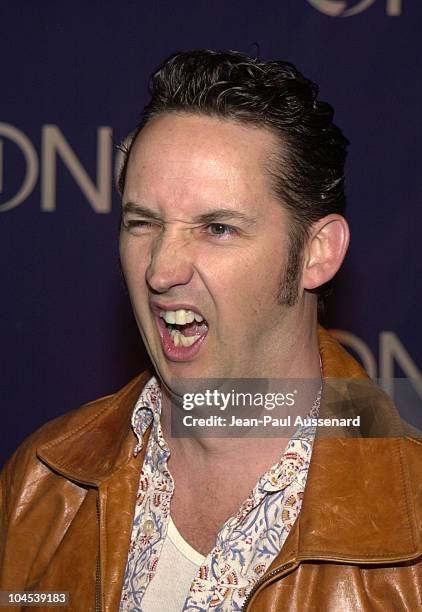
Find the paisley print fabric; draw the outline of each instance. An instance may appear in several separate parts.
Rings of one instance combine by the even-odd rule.
[[[241,505],[237,513],[222,526],[217,536],[215,545],[199,568],[186,597],[183,612],[201,612],[207,610],[218,612],[240,611],[249,592],[256,582],[265,572],[280,550],[300,511],[311,457],[315,429],[302,427],[298,429],[287,445],[278,463],[274,465],[260,478],[248,497]],[[142,598],[156,571],[169,520],[174,481],[167,467],[170,452],[163,435],[160,423],[161,405],[161,391],[157,381],[153,376],[144,388],[133,411],[132,425],[138,441],[133,453],[137,454],[142,447],[142,437],[147,428],[152,425],[140,478],[135,513],[121,600],[120,612],[142,612]],[[319,393],[308,415],[313,417],[318,415],[320,397]]]

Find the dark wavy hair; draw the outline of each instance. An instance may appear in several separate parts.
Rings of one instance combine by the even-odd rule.
[[[329,213],[345,214],[344,170],[348,141],[333,121],[333,109],[328,103],[317,100],[318,86],[301,74],[293,64],[283,61],[262,61],[237,52],[217,52],[209,50],[195,50],[175,54],[165,60],[151,78],[150,87],[151,99],[144,109],[141,119],[130,145],[125,151],[125,157],[118,183],[119,191],[123,193],[129,156],[137,135],[152,118],[171,112],[208,115],[268,129],[279,139],[280,146],[268,161],[267,168],[275,194],[290,216],[290,253],[286,268],[285,279],[279,298],[282,303],[293,304],[297,296],[297,277],[302,258],[303,246],[311,224]],[[332,287],[328,283],[316,291],[320,295],[326,295]]]

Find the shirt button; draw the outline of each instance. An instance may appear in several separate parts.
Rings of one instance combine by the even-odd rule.
[[[145,520],[142,527],[143,531],[146,535],[149,535],[153,533],[154,531],[154,524],[153,520],[149,519],[148,519],[146,520]]]

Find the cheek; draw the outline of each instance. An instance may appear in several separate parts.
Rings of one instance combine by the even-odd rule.
[[[271,251],[263,250],[251,257],[236,270],[235,277],[237,282],[247,294],[255,298],[257,306],[261,302],[266,300],[269,295],[273,295],[275,287],[278,287],[283,274],[283,256],[277,249]]]
[[[141,250],[138,245],[129,243],[129,241],[121,240],[119,249],[121,266],[127,283],[129,285],[135,284],[140,286],[145,275],[147,264],[147,259],[145,255],[145,250]]]
[[[130,252],[128,248],[127,241],[121,236],[119,244],[119,254],[121,267],[125,277],[125,278],[128,283],[128,277],[130,269],[129,263],[130,257]]]

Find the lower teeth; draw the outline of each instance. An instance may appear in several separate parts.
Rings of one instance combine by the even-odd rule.
[[[170,334],[173,344],[177,347],[179,346],[188,347],[192,346],[196,340],[201,336],[198,334],[191,336],[185,336],[178,330],[173,329]]]

